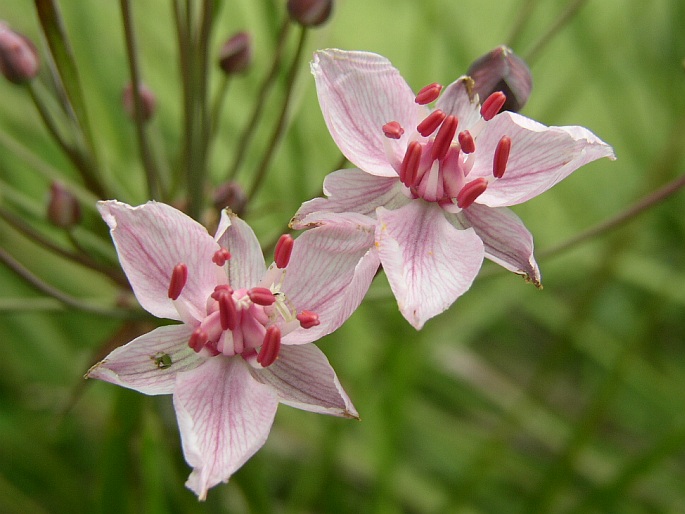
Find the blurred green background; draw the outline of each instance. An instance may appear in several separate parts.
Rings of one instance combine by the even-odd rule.
[[[267,445],[224,485],[215,487],[204,504],[182,486],[190,470],[184,461],[170,397],[149,397],[81,377],[112,345],[132,338],[119,320],[68,310],[41,296],[5,267],[0,267],[0,508],[1,513],[363,513],[681,513],[685,511],[685,207],[681,192],[617,229],[562,252],[545,256],[545,251],[629,207],[633,202],[685,172],[685,3],[680,0],[613,0],[563,1],[345,0],[336,2],[332,21],[308,35],[306,55],[321,47],[367,50],[387,55],[415,90],[433,81],[448,84],[467,69],[471,61],[500,44],[509,42],[522,57],[532,53],[533,93],[523,113],[548,125],[585,125],[614,147],[618,160],[591,163],[545,194],[515,209],[535,236],[544,287],[542,292],[488,262],[471,290],[418,334],[401,318],[383,275],[378,276],[364,304],[340,330],[320,342],[361,416],[361,422],[330,418],[281,406]],[[78,64],[98,152],[121,200],[134,204],[146,201],[134,130],[120,107],[121,88],[129,80],[119,6],[117,2],[61,2]],[[247,218],[265,246],[281,233],[301,202],[321,193],[321,181],[341,158],[322,121],[306,58],[300,63],[287,134]],[[49,137],[24,89],[0,82],[0,202],[61,242],[65,237],[43,221],[50,176],[58,170],[78,181],[67,161]],[[214,30],[212,60],[223,40],[237,30],[249,30],[254,38],[255,62],[249,73],[231,83],[218,136],[213,144],[209,173],[220,184],[272,56],[285,1],[243,0],[224,3]],[[182,105],[171,2],[140,0],[133,5],[144,81],[156,94],[159,108],[150,128],[156,157],[174,163],[178,158]],[[0,245],[47,282],[78,298],[108,303],[117,292],[106,279],[50,255],[1,222]],[[246,186],[263,152],[283,96],[283,79],[265,105],[266,117],[237,179]],[[31,2],[2,2],[0,17],[42,46]],[[540,42],[565,12],[578,8],[565,23]],[[86,220],[97,222],[93,205],[84,206]],[[289,38],[285,56],[293,55],[296,37]],[[215,91],[221,79],[215,72],[211,84]]]

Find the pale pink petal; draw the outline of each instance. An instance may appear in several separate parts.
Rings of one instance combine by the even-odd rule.
[[[220,246],[229,250],[232,256],[226,265],[230,285],[234,289],[253,287],[259,283],[266,270],[263,254],[258,240],[250,226],[235,214],[229,211],[223,210],[221,221],[216,237]]]
[[[283,337],[283,344],[300,344],[314,341],[335,330],[357,309],[367,291],[379,265],[379,259],[374,244],[374,219],[354,213],[329,214],[316,213],[309,216],[322,224],[305,232],[296,239],[290,262],[286,270],[283,291],[298,311],[305,310],[312,311],[319,315],[320,325],[309,329],[299,328]]]
[[[155,316],[177,320],[181,319],[173,303],[168,297],[171,274],[175,266],[183,262],[188,268],[188,279],[181,295],[182,300],[204,312],[207,297],[222,279],[223,272],[211,260],[218,247],[204,227],[183,213],[163,203],[151,202],[135,207],[116,201],[98,202],[98,208],[104,220],[109,225],[121,265],[127,276],[135,295],[142,307]]]
[[[273,388],[278,395],[280,402],[301,409],[313,412],[358,419],[358,414],[351,401],[341,385],[334,371],[325,355],[313,344],[296,346],[283,346],[276,362],[267,368],[253,369],[253,373],[257,379]]]
[[[504,176],[491,184],[485,192],[476,202],[493,207],[508,206],[518,204],[536,196],[550,188],[581,166],[603,157],[614,159],[613,149],[588,130],[579,126],[561,127],[547,127],[535,121],[512,112],[504,112],[486,123],[476,142],[475,162],[470,176],[492,177],[492,162],[495,149],[502,136],[508,136],[512,139],[511,151]]]
[[[351,52],[333,49],[315,52],[311,68],[315,79],[320,106],[327,126],[334,140],[342,152],[354,165],[371,174],[382,176],[397,176],[393,163],[399,165],[406,149],[409,136],[414,133],[418,123],[428,113],[428,109],[415,103],[415,95],[400,74],[386,58],[376,54],[364,52]],[[396,140],[385,137],[382,128],[387,122],[396,121],[405,129],[404,135]]]
[[[379,207],[376,238],[382,264],[402,314],[418,331],[428,319],[445,310],[470,287],[481,266],[484,254],[483,243],[473,229],[459,230],[450,224],[439,206],[417,200],[393,212]]]
[[[241,356],[227,357],[220,356],[208,359],[202,366],[186,373],[178,374],[173,398],[186,461],[194,468],[186,484],[202,500],[206,499],[207,490],[220,482],[227,482],[230,476],[248,460],[266,441],[276,413],[278,402],[276,393],[270,387],[259,382],[252,377],[249,366]]]
[[[177,373],[191,370],[203,363],[205,359],[189,348],[188,342],[193,329],[185,324],[160,327],[155,329],[114,350],[104,359],[89,370],[85,377],[102,380],[150,395],[172,394]]]
[[[482,205],[474,204],[457,215],[461,220],[460,226],[465,228],[472,227],[484,243],[486,257],[511,271],[525,276],[527,280],[540,287],[540,272],[533,254],[534,247],[532,236],[518,216],[507,208],[492,208]],[[452,216],[448,215],[448,220]]]
[[[309,214],[316,212],[353,212],[375,217],[375,211],[378,206],[384,206],[393,209],[405,204],[410,201],[402,192],[402,186],[398,178],[380,177],[368,174],[358,169],[344,169],[330,173],[324,180],[323,190],[327,198],[317,198],[303,203],[291,222],[292,227],[299,230],[305,228],[307,224],[306,219]]]
[[[456,116],[459,122],[458,127],[458,132],[470,128],[481,119],[480,112],[480,105],[478,96],[473,89],[473,80],[469,77],[462,76],[445,88],[441,96],[436,103],[436,109],[441,110],[447,114]]]

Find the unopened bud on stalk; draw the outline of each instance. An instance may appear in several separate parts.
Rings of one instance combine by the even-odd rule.
[[[78,224],[81,219],[81,210],[78,201],[72,193],[59,182],[52,182],[50,189],[50,193],[47,211],[47,219],[54,225],[61,228],[70,228]]]
[[[221,47],[219,57],[218,63],[221,69],[227,74],[238,74],[243,73],[248,69],[252,62],[253,53],[250,34],[246,32],[238,32],[228,39]]]
[[[36,48],[32,42],[24,36],[12,30],[4,23],[0,21],[0,71],[11,83],[20,84],[29,81],[35,77],[39,70],[39,60]]]
[[[473,62],[467,73],[475,81],[475,90],[482,101],[487,98],[494,92],[500,91],[505,94],[507,99],[502,109],[514,112],[518,112],[526,103],[530,95],[532,87],[532,75],[526,63],[509,48],[502,45]]]
[[[149,88],[142,84],[139,87],[139,91],[142,108],[142,117],[143,121],[148,121],[154,114],[156,107],[156,100],[155,96]],[[123,88],[122,99],[123,106],[127,115],[133,120],[135,119],[135,108],[133,94],[133,87],[131,83],[129,83]]]
[[[221,210],[227,207],[240,217],[243,213],[246,206],[247,198],[243,188],[236,182],[230,181],[222,184],[215,190],[213,197],[213,202],[214,206],[217,210]]]
[[[313,27],[321,25],[327,21],[331,16],[333,4],[333,0],[288,0],[287,5],[287,9],[291,19],[296,22],[306,27]]]

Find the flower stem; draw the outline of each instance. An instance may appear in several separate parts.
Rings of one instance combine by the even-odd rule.
[[[546,32],[542,34],[528,50],[524,55],[524,59],[530,64],[535,60],[543,49],[559,32],[577,13],[586,2],[586,0],[571,0],[567,5],[563,12],[559,16],[551,25]]]
[[[141,83],[138,62],[137,48],[130,5],[129,0],[120,0],[121,8],[131,82],[134,108],[134,120],[138,145],[147,183],[149,199],[161,199],[161,186],[159,173],[152,154],[148,140],[143,117],[143,106],[140,91]]]
[[[231,165],[227,171],[228,180],[234,180],[241,165],[245,157],[247,148],[255,132],[258,121],[262,114],[265,104],[265,100],[271,88],[274,86],[280,67],[286,40],[290,26],[290,19],[286,16],[278,36],[274,56],[271,68],[264,80],[257,96],[253,111],[237,144],[236,155]]]
[[[288,110],[292,97],[292,93],[299,68],[299,64],[302,57],[307,34],[307,28],[303,26],[301,29],[297,49],[288,72],[285,95],[277,123],[268,143],[263,157],[258,167],[252,186],[247,195],[247,200],[248,204],[264,181],[265,176],[276,149],[284,133]]]

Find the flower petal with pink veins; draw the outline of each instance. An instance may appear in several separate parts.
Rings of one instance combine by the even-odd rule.
[[[534,248],[532,235],[514,212],[507,208],[492,208],[482,205],[474,204],[455,216],[462,220],[457,225],[465,228],[472,227],[483,241],[485,248],[485,256],[508,270],[525,276],[527,280],[540,287],[540,272],[533,253]],[[453,216],[447,215],[450,221]]]
[[[448,115],[455,115],[459,121],[458,130],[459,131],[471,128],[475,123],[481,119],[478,95],[473,90],[474,85],[473,80],[469,77],[462,76],[445,88],[441,96],[436,103],[436,108]]]
[[[233,289],[248,288],[256,286],[260,281],[265,273],[266,267],[261,247],[257,238],[250,226],[235,214],[224,209],[221,215],[221,219],[216,238],[220,246],[229,250],[231,257],[225,265],[227,269],[230,284]]]
[[[509,206],[521,203],[542,193],[585,164],[604,157],[615,158],[612,148],[588,130],[580,126],[558,127],[547,127],[535,121],[512,112],[504,112],[486,123],[476,142],[477,150],[475,154],[476,159],[469,177],[492,177],[492,162],[495,149],[503,136],[509,136],[512,142],[509,157],[503,177],[491,183],[487,190],[475,201],[491,207]]]
[[[257,369],[252,370],[255,377],[275,390],[281,403],[304,410],[324,414],[359,419],[358,414],[340,383],[326,356],[313,344],[296,346],[283,346],[276,362],[267,368]]]
[[[319,315],[320,325],[307,329],[299,328],[283,337],[283,344],[299,344],[311,342],[333,332],[346,321],[362,301],[379,266],[379,258],[374,245],[374,219],[354,213],[329,214],[315,213],[309,217],[322,224],[305,232],[296,239],[283,284],[283,291],[298,311],[309,310]]]
[[[193,328],[183,324],[160,327],[137,338],[125,345],[115,349],[104,359],[89,370],[86,377],[105,381],[150,395],[169,394],[173,392],[177,374],[196,368],[204,362],[205,358],[200,356],[187,345]]]
[[[365,52],[352,52],[332,49],[315,52],[311,68],[315,80],[320,106],[327,126],[335,142],[343,153],[354,165],[371,174],[381,176],[398,176],[392,164],[400,165],[409,137],[415,131],[417,124],[429,113],[428,109],[415,103],[415,95],[400,74],[387,59],[379,55]],[[381,128],[390,121],[397,121],[406,130],[400,139],[388,139]],[[391,157],[389,161],[387,147]]]
[[[248,365],[242,357],[226,357],[220,356],[209,359],[200,367],[186,373],[178,374],[173,398],[186,460],[194,468],[185,485],[196,493],[201,501],[205,499],[208,489],[221,482],[227,482],[230,476],[246,462],[265,442],[272,426],[278,403],[277,395],[270,386],[260,383],[252,377]]]
[[[309,214],[321,211],[330,212],[353,212],[375,217],[375,211],[378,206],[385,206],[393,210],[411,201],[402,193],[402,185],[397,177],[381,177],[369,174],[359,169],[344,169],[330,173],[324,180],[323,190],[327,198],[317,198],[303,203],[291,221],[291,226],[298,230],[307,227],[306,218]]]
[[[137,207],[116,201],[98,202],[98,208],[104,220],[109,226],[121,265],[125,272],[137,299],[143,308],[157,317],[180,320],[177,310],[167,295],[173,268],[180,263],[185,264],[189,271],[188,279],[180,297],[189,305],[195,307],[203,317],[207,298],[218,284],[225,283],[226,279],[221,269],[212,262],[212,257],[219,247],[203,226],[181,212],[168,205],[152,201]]]
[[[483,243],[473,229],[459,230],[448,222],[441,208],[437,204],[415,201],[397,210],[391,211],[381,208],[377,210],[379,223],[376,230],[376,239],[383,267],[402,314],[417,330],[429,319],[445,310],[470,287],[481,266],[484,255]]]

